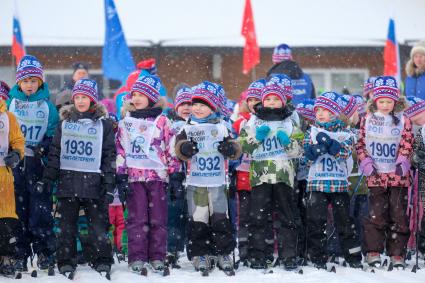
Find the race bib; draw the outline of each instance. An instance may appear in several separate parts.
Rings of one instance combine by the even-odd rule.
[[[187,122],[186,121],[182,121],[181,120],[177,121],[174,121],[172,124],[172,128],[174,131],[174,132],[176,135],[180,133],[181,130]]]
[[[9,119],[7,114],[5,113],[0,113],[0,166],[5,166],[4,158],[8,155],[9,147]]]
[[[393,124],[393,118],[389,115],[383,115],[378,112],[373,115],[367,115],[365,126],[366,128],[366,133],[365,138],[367,151],[369,155],[373,160],[379,173],[386,173],[395,172],[396,166],[395,166],[400,140],[401,142],[401,136],[404,126],[404,119],[402,115],[399,116],[400,122],[397,126]]]
[[[15,114],[20,125],[21,130],[25,138],[25,156],[34,156],[33,150],[27,147],[30,146],[35,146],[39,144],[42,140],[47,130],[48,125],[49,109],[47,102],[43,100],[34,101],[32,102],[14,99],[10,103],[9,111]]]
[[[158,116],[155,121],[148,121],[144,119],[139,119],[131,117],[126,117],[119,122],[119,127],[123,129],[122,145],[123,145],[125,152],[126,165],[131,168],[157,170],[167,168],[160,159],[152,146],[152,141],[157,121],[160,116]]]
[[[282,145],[277,137],[277,131],[281,131],[285,132],[289,136],[291,136],[293,129],[293,124],[291,118],[287,118],[286,120],[282,121],[267,121],[261,120],[257,118],[253,118],[248,122],[250,129],[254,131],[258,128],[263,125],[269,126],[271,130],[265,139],[253,153],[252,155],[252,159],[258,161],[265,160],[288,159],[286,152],[283,145]]]
[[[322,154],[310,167],[308,178],[309,181],[346,181],[348,177],[348,169],[347,162],[342,160],[337,160],[333,155],[327,154]],[[315,145],[317,144],[316,137],[319,132],[323,132],[329,135],[331,139],[333,139],[339,142],[342,142],[350,138],[351,138],[351,134],[346,132],[331,132],[315,127],[311,127],[311,139]]]
[[[226,126],[222,124],[200,124],[196,125],[187,125],[183,127],[187,135],[188,140],[191,140],[197,143],[199,151],[195,156],[193,156],[190,162],[190,168],[186,184],[194,186],[211,187],[215,187],[224,185],[226,181],[224,158],[222,154],[217,151],[219,143],[224,140],[227,130]]]
[[[65,170],[100,173],[101,158],[102,154],[103,132],[103,125],[101,120],[95,121],[88,119],[82,119],[77,121],[63,121],[62,126],[61,148],[60,165],[60,169]]]

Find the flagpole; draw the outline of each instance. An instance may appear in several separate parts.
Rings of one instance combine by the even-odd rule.
[[[251,80],[254,81],[256,80],[256,68],[255,65],[252,69],[251,74]]]

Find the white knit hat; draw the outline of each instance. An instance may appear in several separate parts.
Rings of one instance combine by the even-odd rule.
[[[411,50],[410,55],[411,58],[413,58],[413,57],[416,53],[420,53],[425,54],[425,41],[420,41],[418,42],[417,42]]]

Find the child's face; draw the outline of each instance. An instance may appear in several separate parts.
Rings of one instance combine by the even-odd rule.
[[[261,102],[262,101],[258,99],[253,97],[249,97],[251,98],[248,98],[247,102],[248,108],[251,113],[255,113],[255,111],[254,106]]]
[[[24,79],[20,82],[20,86],[21,90],[25,93],[25,95],[29,96],[37,92],[37,91],[39,87],[39,79],[36,77],[29,77]]]
[[[415,125],[419,126],[423,126],[425,123],[425,112],[423,112],[421,113],[416,115],[411,118],[412,123]]]
[[[213,112],[211,108],[206,105],[202,103],[194,103],[192,107],[192,113],[196,118],[201,119],[205,118],[212,114],[213,114]]]
[[[84,69],[77,69],[73,75],[72,79],[73,79],[74,82],[76,82],[80,80],[81,79],[85,79],[89,77],[88,71]]]
[[[83,94],[78,94],[74,96],[74,104],[77,111],[81,113],[85,112],[89,110],[91,101],[89,97]]]
[[[317,107],[316,112],[316,121],[320,122],[321,123],[326,123],[331,121],[332,119],[332,113],[328,110],[324,108],[320,107]]]
[[[375,102],[377,107],[378,112],[379,112],[382,114],[388,115],[394,109],[395,101],[391,99],[387,98],[380,98]]]
[[[149,105],[149,99],[143,94],[139,92],[136,91],[132,93],[132,98],[131,100],[135,108],[138,110],[147,108]]]
[[[186,120],[188,119],[192,111],[192,104],[188,103],[184,103],[180,105],[179,106],[177,109],[177,115],[182,118]]]
[[[271,94],[266,97],[263,102],[264,107],[273,108],[282,108],[283,106],[283,104],[281,100],[278,96]]]
[[[420,53],[416,53],[413,57],[413,61],[416,67],[421,70],[425,70],[425,54]]]

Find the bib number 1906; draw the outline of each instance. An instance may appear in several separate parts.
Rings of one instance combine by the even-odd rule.
[[[384,144],[372,142],[370,145],[370,146],[372,153],[371,155],[376,156],[390,157],[395,157],[396,153],[396,144]]]

